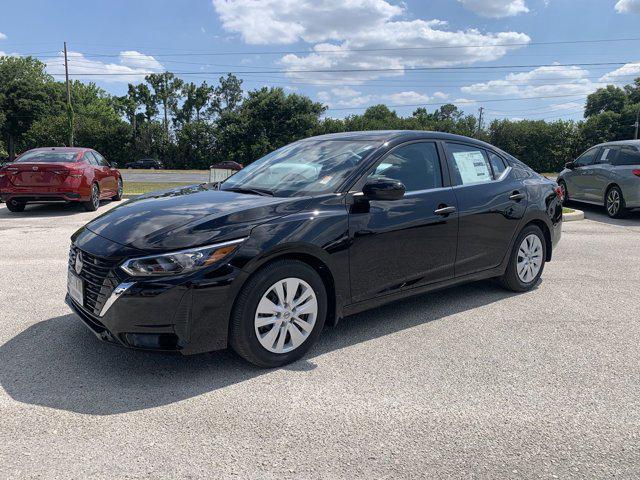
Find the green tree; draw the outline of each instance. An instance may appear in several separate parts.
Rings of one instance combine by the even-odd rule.
[[[213,115],[220,115],[234,111],[238,108],[242,101],[242,97],[243,93],[242,88],[242,80],[239,79],[234,75],[230,73],[225,77],[219,77],[219,85],[213,89],[213,97],[211,101],[210,112]]]
[[[608,111],[618,113],[620,113],[628,101],[627,93],[622,89],[613,85],[608,85],[607,87],[598,89],[597,91],[589,95],[587,99],[584,115],[586,118]]]
[[[170,112],[175,112],[182,94],[183,81],[170,72],[146,75],[145,79],[149,84],[153,90],[153,98],[156,104],[162,106],[164,120],[163,123],[165,131],[166,141],[169,142],[169,122],[168,117]]]

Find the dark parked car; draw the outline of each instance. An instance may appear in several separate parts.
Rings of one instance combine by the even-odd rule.
[[[101,199],[121,200],[123,192],[123,181],[115,163],[110,163],[96,151],[88,148],[48,147],[30,150],[19,156],[14,162],[6,164],[0,168],[0,194],[8,209],[13,212],[22,212],[28,203],[67,202],[81,203],[87,211],[95,211],[98,207]]]
[[[608,215],[613,218],[623,217],[629,209],[640,207],[640,140],[623,141],[604,143],[590,148],[573,162],[568,162],[558,178],[558,183],[562,189],[566,200],[604,205]]]
[[[226,180],[216,190],[209,184],[151,193],[109,211],[73,234],[69,260],[67,303],[100,339],[130,347],[174,351],[192,354],[231,347],[249,362],[266,367],[282,365],[301,357],[317,339],[325,323],[334,323],[344,317],[385,303],[456,284],[496,277],[510,290],[522,292],[534,288],[561,235],[562,208],[559,187],[509,155],[485,143],[464,137],[434,132],[384,131],[335,134],[301,140],[268,154]]]
[[[236,162],[232,161],[224,161],[213,164],[209,168],[228,169],[238,171],[242,169],[243,167],[242,165]]]
[[[125,164],[125,168],[130,169],[162,169],[163,167],[162,162],[156,159],[148,158],[144,158],[146,159],[141,159],[131,162]]]

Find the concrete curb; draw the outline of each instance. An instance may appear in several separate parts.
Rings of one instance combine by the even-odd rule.
[[[577,221],[582,220],[586,217],[584,217],[584,212],[580,210],[574,209],[573,208],[574,212],[570,213],[564,213],[563,216],[563,221],[566,222]]]

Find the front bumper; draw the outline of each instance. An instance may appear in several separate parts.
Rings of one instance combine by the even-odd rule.
[[[89,291],[86,283],[84,284],[85,300],[82,306],[67,295],[65,301],[92,332],[101,340],[127,347],[147,350],[176,351],[186,355],[223,349],[227,347],[228,327],[233,301],[246,275],[242,270],[229,264],[225,263],[182,276],[159,278],[129,277],[117,266],[112,268],[102,284],[105,293],[98,307],[87,295]],[[109,258],[118,257],[118,249],[123,247],[94,234],[86,233],[74,246],[90,258]],[[123,289],[117,296],[118,287]],[[94,277],[86,277],[95,282]]]

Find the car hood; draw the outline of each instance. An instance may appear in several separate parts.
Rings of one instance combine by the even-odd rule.
[[[299,211],[307,204],[310,198],[281,198],[215,190],[209,185],[200,185],[150,193],[129,201],[109,211],[93,220],[84,227],[94,233],[117,243],[143,250],[167,250],[187,248],[247,236],[253,227],[274,218]]]

